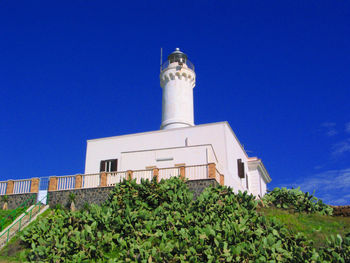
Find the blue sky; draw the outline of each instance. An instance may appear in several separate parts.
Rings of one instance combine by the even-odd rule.
[[[308,191],[316,190],[316,195],[331,204],[350,204],[350,51],[350,1],[100,1],[0,1],[0,180],[72,174],[83,172],[87,139],[134,133],[159,129],[161,118],[161,89],[159,85],[159,51],[162,46],[166,55],[179,46],[196,66],[197,84],[194,91],[195,123],[200,124],[227,120],[250,155],[261,157],[273,180],[269,187],[282,186],[299,186]]]

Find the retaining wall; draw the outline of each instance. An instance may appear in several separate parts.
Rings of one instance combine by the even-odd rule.
[[[35,203],[36,203],[37,197],[37,193],[26,193],[24,194],[13,194],[7,195],[8,197],[8,209],[15,209],[19,206],[30,197],[35,196],[31,201],[27,203],[27,206],[29,206]],[[4,203],[0,197],[0,208],[2,209]]]
[[[96,204],[100,205],[107,199],[110,193],[114,186],[109,187],[104,187],[90,188],[76,189],[56,191],[49,191],[48,203],[52,209],[59,204],[66,208],[70,208],[70,202],[69,195],[74,192],[75,196],[75,205],[77,209],[82,209],[86,203],[91,204]],[[196,199],[205,188],[211,185],[218,185],[215,179],[205,179],[201,180],[186,181],[189,188],[194,194],[194,199]]]

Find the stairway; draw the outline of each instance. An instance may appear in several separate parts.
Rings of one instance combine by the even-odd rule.
[[[38,204],[33,205],[30,207],[21,215],[9,226],[0,233],[0,249],[2,249],[13,236],[14,236],[37,218],[37,216],[41,214],[49,208],[49,206],[48,205],[44,205],[40,203],[36,203]]]

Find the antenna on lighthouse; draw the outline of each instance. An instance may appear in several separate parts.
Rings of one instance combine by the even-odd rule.
[[[160,49],[160,72],[162,72],[162,52],[163,54],[162,50],[162,46]]]

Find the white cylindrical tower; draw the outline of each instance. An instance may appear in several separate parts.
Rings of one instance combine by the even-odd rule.
[[[178,47],[176,50],[168,56],[168,60],[163,64],[160,76],[160,84],[163,90],[162,101],[162,118],[161,129],[168,129],[184,127],[194,126],[193,90],[196,77],[193,64],[187,59],[187,55],[180,51]]]

